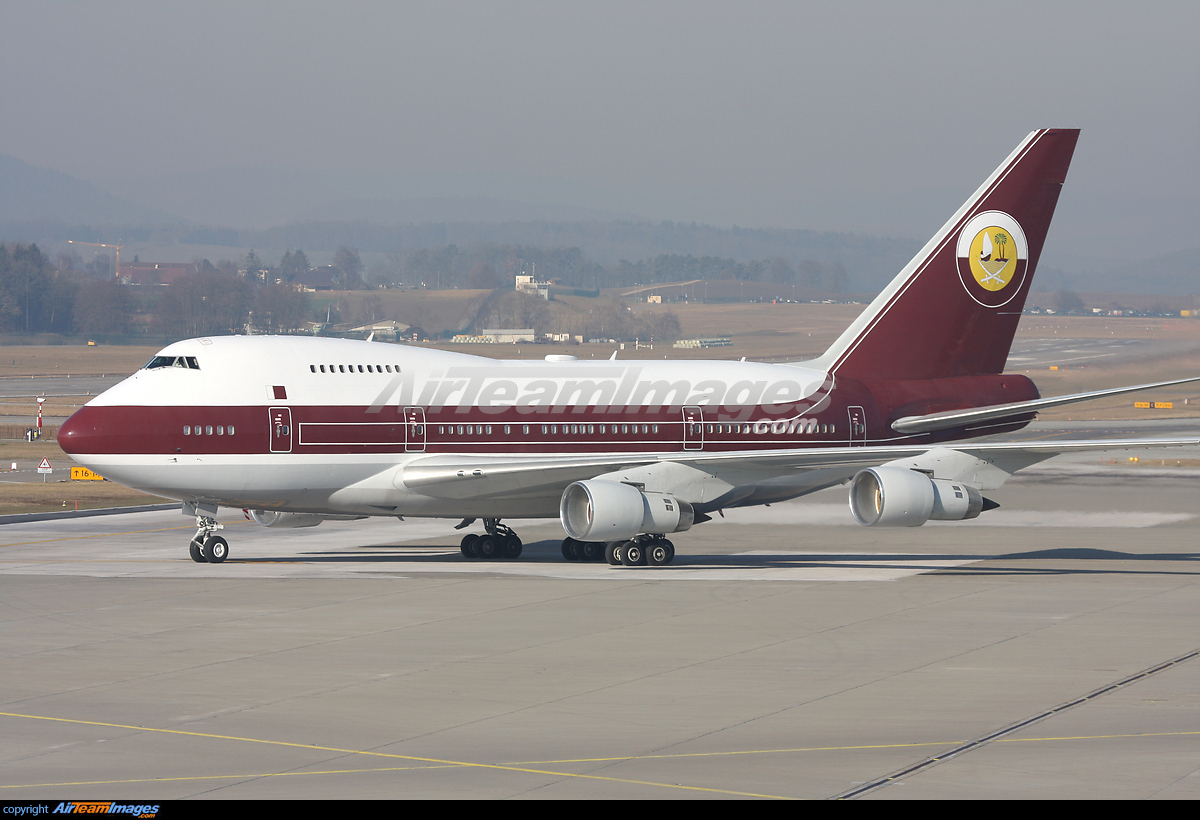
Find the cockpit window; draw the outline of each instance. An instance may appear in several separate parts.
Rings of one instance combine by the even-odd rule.
[[[143,369],[155,369],[167,367],[176,367],[199,370],[200,368],[196,357],[155,356],[145,365]]]

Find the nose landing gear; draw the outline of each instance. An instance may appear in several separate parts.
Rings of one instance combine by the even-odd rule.
[[[197,531],[189,543],[189,555],[194,562],[201,563],[223,563],[228,556],[229,548],[228,542],[222,537],[215,535],[217,531],[223,529],[223,525],[210,516],[197,515]]]

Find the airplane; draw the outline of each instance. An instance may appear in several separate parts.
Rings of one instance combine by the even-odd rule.
[[[583,361],[557,353],[538,360],[502,360],[404,345],[298,336],[236,336],[188,339],[168,345],[134,374],[90,401],[60,426],[59,443],[75,461],[121,484],[182,502],[182,512],[198,522],[188,550],[194,562],[222,563],[230,553],[217,508],[235,508],[260,525],[285,529],[371,516],[459,518],[458,530],[482,519],[484,533],[465,534],[459,549],[467,559],[516,559],[523,543],[504,518],[559,518],[565,533],[562,557],[628,566],[668,564],[676,553],[668,535],[688,530],[728,508],[769,504],[847,483],[850,514],[865,527],[918,526],[929,520],[969,520],[999,505],[984,496],[1018,470],[1064,452],[1200,443],[1196,438],[999,443],[969,440],[1022,429],[1042,410],[1089,399],[1196,381],[1198,377],[1045,398],[1027,376],[1003,371],[1079,131],[1046,129],[1031,132],[819,358],[780,364],[734,361]]]

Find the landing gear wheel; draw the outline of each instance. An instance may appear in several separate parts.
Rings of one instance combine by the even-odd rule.
[[[666,560],[667,564],[672,563],[676,553],[675,547],[672,542],[663,538],[662,542],[668,550],[669,554]]]
[[[514,532],[503,539],[503,557],[510,559],[515,559],[520,557],[523,546],[521,541]]]
[[[194,540],[192,540],[189,545],[189,553],[192,560],[198,563],[206,563],[207,559],[204,557],[203,548],[201,544]]]
[[[623,551],[626,541],[613,541],[607,543],[605,547],[605,558],[608,564],[615,566],[620,566],[623,562]]]
[[[478,534],[467,534],[461,539],[460,549],[463,556],[467,558],[476,558],[476,544],[479,538]]]
[[[581,559],[580,543],[574,539],[569,537],[563,540],[561,548],[562,554],[565,560],[572,561],[577,561]]]
[[[582,560],[587,561],[596,561],[600,559],[603,554],[604,545],[598,542],[583,542],[581,548],[582,556]]]
[[[634,541],[629,541],[625,546],[622,553],[622,564],[626,566],[633,566],[646,563],[646,559],[645,550],[642,545]]]
[[[205,540],[203,551],[203,557],[209,563],[221,563],[225,561],[228,556],[229,547],[227,542],[224,538],[217,536],[213,536]]]
[[[475,544],[475,550],[477,557],[486,560],[495,560],[498,556],[498,549],[497,540],[489,535],[484,535],[479,537]]]
[[[669,542],[664,539],[660,539],[651,542],[646,550],[646,559],[650,566],[663,566],[670,562],[672,555],[672,550]]]

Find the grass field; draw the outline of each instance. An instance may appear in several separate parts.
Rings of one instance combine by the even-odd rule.
[[[0,441],[0,514],[55,511],[66,509],[90,509],[163,503],[164,499],[145,494],[108,481],[70,480],[70,467],[77,466],[54,441],[23,442]],[[54,471],[41,480],[42,476],[33,477],[41,458],[47,458]],[[10,468],[15,462],[20,473],[13,473]]]

